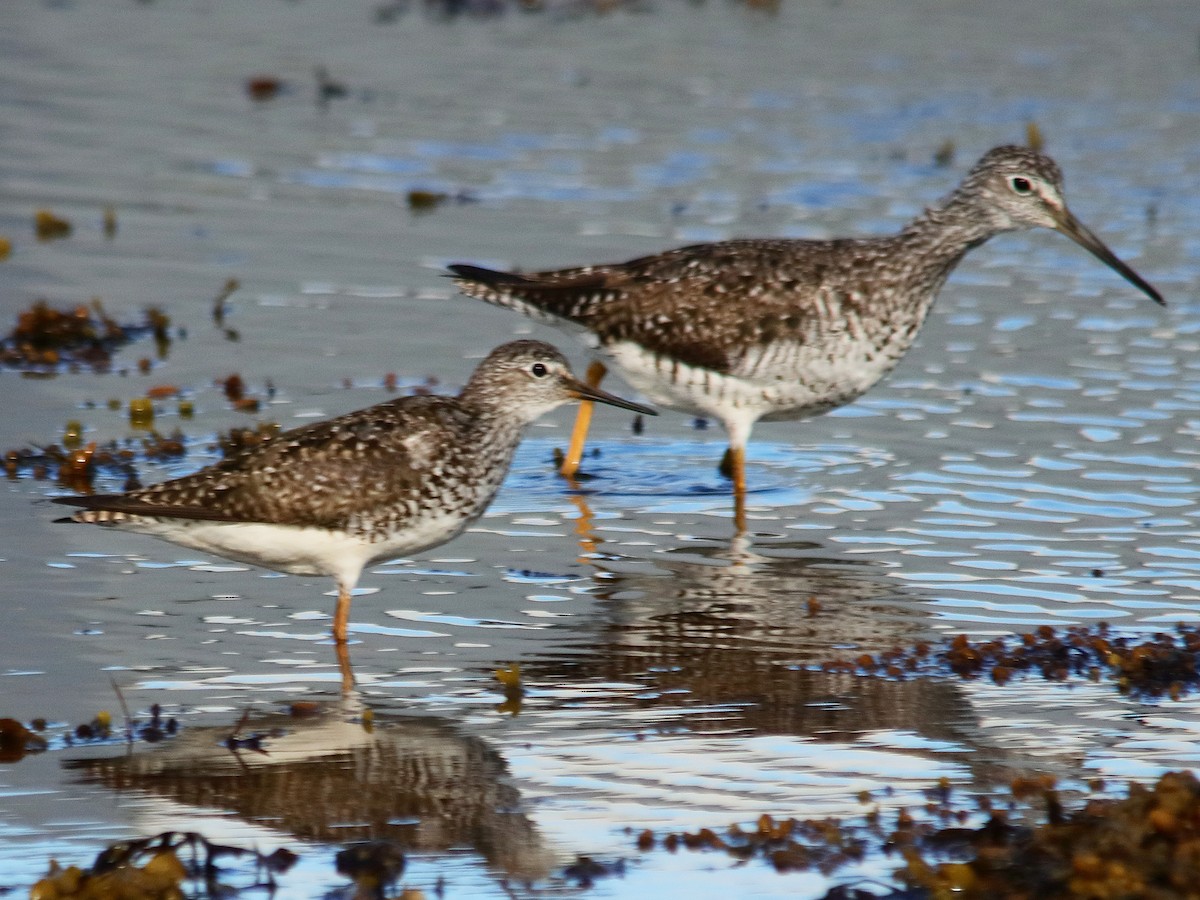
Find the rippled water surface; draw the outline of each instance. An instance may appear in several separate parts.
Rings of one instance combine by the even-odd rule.
[[[328,581],[270,574],[138,536],[54,525],[53,484],[23,474],[0,490],[0,716],[51,719],[52,751],[0,767],[0,887],[28,888],[52,857],[81,864],[114,839],[187,827],[219,841],[303,851],[281,894],[312,897],[338,885],[332,851],[367,836],[396,839],[411,853],[404,883],[460,898],[567,892],[563,870],[579,853],[628,865],[590,890],[595,896],[822,896],[832,882],[885,877],[894,864],[873,856],[830,878],[691,854],[637,853],[632,835],[786,816],[861,816],[864,789],[887,810],[918,806],[939,778],[981,793],[1022,772],[1051,772],[1069,786],[1101,773],[1112,786],[1197,762],[1197,700],[1135,702],[1106,684],[873,679],[819,671],[821,662],[966,632],[978,636],[1105,621],[1135,636],[1197,620],[1200,580],[1195,479],[1199,409],[1200,68],[1192,2],[1025,4],[784,3],[775,14],[731,4],[653,4],[600,16],[565,1],[539,13],[445,18],[418,7],[388,17],[369,4],[13,0],[0,6],[0,231],[14,246],[0,270],[3,327],[38,297],[65,308],[97,297],[122,322],[154,304],[170,314],[175,338],[165,359],[144,341],[119,351],[113,373],[31,378],[0,370],[2,449],[50,443],[76,418],[90,441],[132,434],[121,405],[159,383],[180,386],[196,405],[192,420],[164,400],[155,424],[194,439],[183,459],[138,466],[146,483],[214,461],[213,434],[255,419],[230,408],[215,380],[237,371],[267,403],[256,418],[293,426],[388,398],[383,379],[453,391],[490,347],[521,333],[554,340],[582,370],[587,351],[566,335],[456,295],[440,271],[452,260],[534,268],[627,258],[684,242],[750,235],[820,236],[887,232],[946,192],[980,153],[1038,124],[1065,172],[1072,209],[1169,298],[1163,311],[1062,237],[1045,231],[999,238],[972,253],[949,281],[915,346],[890,379],[857,403],[807,423],[759,425],[749,451],[749,537],[734,539],[719,429],[667,411],[635,435],[627,413],[599,410],[582,493],[570,490],[550,470],[571,418],[565,409],[534,426],[493,509],[459,540],[414,558],[392,560],[364,574],[351,621],[357,692],[339,698]],[[162,748],[63,747],[65,727],[117,706],[115,683],[135,715],[158,703],[186,727]],[[231,756],[220,744],[249,709],[244,727],[273,735],[270,755]],[[41,207],[75,223],[69,239],[36,242],[29,223]],[[493,671],[520,663],[525,697],[507,705]],[[281,702],[320,699],[329,709],[309,721],[280,715]],[[247,98],[248,78],[282,78],[284,91],[266,103]],[[345,85],[345,95],[317,103],[315,66]],[[229,278],[240,280],[219,328],[211,304]],[[446,193],[438,209],[411,211],[410,191]],[[948,168],[931,162],[946,140],[955,148]],[[104,207],[116,209],[118,233],[105,236]]]

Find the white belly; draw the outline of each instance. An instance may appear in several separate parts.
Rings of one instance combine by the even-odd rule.
[[[116,527],[160,537],[178,545],[290,574],[333,576],[341,582],[354,583],[365,566],[382,559],[419,552],[447,541],[462,531],[471,520],[460,515],[430,515],[413,522],[405,530],[386,539],[371,541],[349,534],[325,528],[261,523],[234,523],[162,518],[141,518],[122,522]]]
[[[737,374],[727,375],[658,357],[633,342],[608,344],[602,349],[630,383],[656,405],[718,419],[722,422],[801,419],[822,413],[858,398],[893,368],[899,356],[880,352],[866,343],[845,342],[838,353],[816,352],[798,343],[769,344],[756,358],[747,360]]]

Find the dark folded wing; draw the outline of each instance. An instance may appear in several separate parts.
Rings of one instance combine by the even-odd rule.
[[[739,240],[689,246],[619,264],[523,274],[498,272],[471,266],[451,266],[463,292],[496,304],[581,325],[599,336],[602,345],[627,341],[674,360],[724,373],[733,372],[750,350],[781,340],[806,341],[831,324],[816,302],[820,285],[836,284],[850,274],[832,271],[855,257],[840,246],[854,242],[866,248],[870,242],[772,240]]]
[[[353,524],[363,525],[383,515],[402,518],[416,509],[432,469],[449,463],[438,450],[455,444],[445,438],[462,427],[464,414],[451,397],[408,397],[280,434],[264,445],[246,449],[193,474],[123,494],[55,498],[55,502],[111,513],[222,522],[263,522],[346,528]]]

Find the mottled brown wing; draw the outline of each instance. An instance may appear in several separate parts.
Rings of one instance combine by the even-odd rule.
[[[408,397],[283,433],[266,444],[243,450],[214,465],[187,476],[123,494],[54,498],[58,502],[83,508],[136,515],[232,522],[288,523],[324,527],[345,527],[349,521],[379,512],[378,498],[387,496],[392,512],[415,504],[427,475],[437,462],[445,434],[462,425],[463,414],[448,397]]]
[[[523,274],[503,273],[466,266],[451,267],[464,291],[487,301],[569,321],[596,333],[604,345],[625,340],[684,363],[726,373],[732,372],[749,349],[783,338],[802,340],[823,324],[814,302],[819,286],[834,283],[851,274],[832,271],[855,257],[840,246],[853,241],[737,240],[689,246],[619,264]]]

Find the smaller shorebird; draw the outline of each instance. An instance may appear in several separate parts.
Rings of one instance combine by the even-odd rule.
[[[365,567],[382,559],[419,552],[451,540],[483,513],[504,479],[524,429],[539,416],[573,399],[586,399],[652,415],[654,410],[577,381],[560,351],[541,341],[521,340],[498,347],[481,363],[458,396],[408,396],[282,433],[265,444],[245,449],[193,474],[122,494],[58,497],[53,501],[82,508],[63,521],[94,523],[153,535],[183,546],[292,574],[333,576],[339,588],[332,633],[340,648],[346,641],[352,591]]]
[[[1027,148],[1002,145],[985,154],[950,195],[892,236],[834,240],[748,239],[693,245],[621,263],[521,274],[459,264],[448,267],[463,293],[549,323],[584,331],[633,386],[657,405],[721,420],[729,436],[728,462],[734,489],[736,526],[744,528],[745,446],[756,421],[793,420],[817,415],[857,399],[890,371],[912,344],[938,291],[967,252],[1000,233],[1041,227],[1060,231],[1163,306],[1163,297],[1072,215],[1063,198],[1061,169],[1051,158]],[[577,471],[592,409],[584,403],[561,471],[569,478]],[[588,384],[597,385],[607,370],[595,361],[588,371]]]

